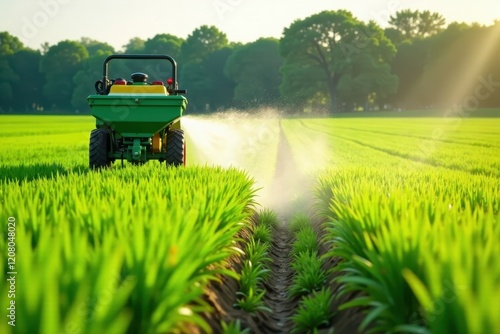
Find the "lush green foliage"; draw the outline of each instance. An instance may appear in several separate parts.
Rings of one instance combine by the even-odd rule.
[[[263,224],[260,224],[255,227],[253,231],[253,240],[263,243],[269,243],[271,240],[271,229],[270,227]]]
[[[336,243],[330,255],[343,257],[346,261],[336,269],[347,273],[339,280],[347,285],[345,291],[362,290],[367,294],[349,305],[371,305],[373,309],[366,323],[378,317],[377,326],[378,330],[389,330],[405,324],[430,326],[432,332],[449,331],[460,333],[486,333],[499,324],[491,312],[498,297],[498,280],[500,276],[500,268],[495,261],[500,239],[499,198],[500,181],[496,178],[480,176],[463,175],[459,172],[437,173],[429,170],[411,171],[398,171],[388,175],[386,170],[375,168],[352,168],[327,174],[321,181],[319,191],[330,214],[331,223],[329,229],[331,241]]]
[[[410,40],[415,39],[418,37],[425,37],[436,34],[442,31],[445,24],[445,20],[439,13],[432,13],[429,11],[419,11],[417,10],[413,11],[408,9],[397,12],[394,16],[390,16],[389,24],[392,26],[386,30],[392,36],[392,40],[397,43],[403,42],[405,40]]]
[[[41,117],[23,123],[16,117],[5,117],[2,123],[2,141],[7,143],[1,148],[0,211],[2,215],[2,235],[7,235],[7,216],[16,217],[16,270],[16,331],[23,333],[47,332],[114,333],[136,332],[145,333],[171,332],[193,323],[205,328],[206,324],[198,314],[210,308],[201,298],[206,284],[221,274],[236,276],[223,266],[225,259],[237,252],[235,235],[244,226],[253,206],[253,183],[244,172],[232,169],[193,167],[176,169],[153,163],[138,167],[127,165],[100,172],[90,172],[87,167],[88,151],[88,131],[84,129],[93,125],[89,118]],[[0,303],[5,310],[7,303],[7,238],[1,238],[0,243],[1,274]],[[0,325],[1,333],[10,333],[12,329],[4,320]]]
[[[269,274],[269,270],[266,264],[262,262],[253,263],[248,259],[244,264],[241,273],[240,282],[239,280],[240,289],[237,294],[240,296],[235,306],[239,307],[246,311],[251,313],[255,312],[264,306],[262,298],[266,291],[262,287],[264,280]]]
[[[279,69],[283,62],[278,51],[279,44],[278,40],[267,38],[262,38],[258,40],[235,49],[233,53],[227,60],[224,70],[227,76],[236,83],[234,90],[234,101],[236,107],[248,109],[268,105],[276,104],[279,100],[279,86],[281,78],[279,74]]]
[[[192,32],[181,46],[181,53],[178,59],[183,86],[189,86],[189,95],[190,111],[194,111],[206,113],[209,110],[216,110],[220,108],[225,108],[232,99],[232,92],[234,88],[234,82],[226,77],[223,73],[224,64],[233,52],[233,48],[229,46],[226,34],[222,32],[214,26],[209,26],[203,25]]]
[[[299,127],[306,138],[308,134],[328,152],[333,152],[327,159],[331,170],[321,173],[316,190],[324,215],[329,217],[327,241],[332,242],[330,256],[341,257],[344,261],[335,269],[344,273],[339,280],[344,286],[343,292],[362,291],[364,295],[342,307],[369,306],[369,311],[362,327],[372,323],[374,331],[489,333],[500,326],[495,312],[500,290],[500,267],[495,259],[500,250],[500,175],[498,171],[500,151],[500,138],[497,119],[426,119],[402,120],[380,119],[286,121],[285,129],[297,155],[302,152],[298,142],[288,133]],[[301,168],[312,170],[305,163]]]
[[[314,291],[309,295],[301,299],[299,306],[295,314],[291,318],[295,326],[292,333],[314,333],[317,331],[318,327],[328,325],[332,316],[330,308],[333,303],[334,297],[330,289],[326,288],[323,288],[319,291]]]
[[[127,165],[97,174],[87,170],[88,134],[94,123],[90,117],[9,117],[0,119],[0,136],[3,145],[0,151],[0,213],[16,217],[18,319],[31,319],[18,325],[21,332],[116,332],[153,332],[180,329],[189,321],[204,325],[197,313],[209,307],[199,299],[205,283],[220,273],[232,275],[220,266],[231,253],[244,251],[249,257],[240,282],[246,287],[239,294],[240,307],[250,310],[267,310],[262,302],[264,290],[261,284],[269,273],[264,264],[269,260],[269,246],[264,243],[278,223],[276,213],[268,210],[261,212],[253,230],[255,238],[241,250],[235,249],[234,234],[241,229],[253,203],[252,183],[244,173],[231,169],[192,167],[176,170],[151,162],[139,168]],[[492,333],[500,326],[496,312],[499,298],[500,267],[496,257],[500,250],[500,139],[498,119],[445,118],[405,119],[375,118],[283,120],[282,126],[299,170],[309,174],[328,166],[319,176],[316,191],[321,216],[328,217],[326,242],[333,243],[328,256],[342,257],[342,292],[361,291],[363,296],[341,307],[364,306],[369,310],[363,324],[379,331],[454,333]],[[309,322],[312,329],[325,321],[320,316],[331,300],[329,292],[315,292],[323,287],[327,276],[317,255],[318,242],[313,236],[308,217],[302,214],[293,218],[289,226],[297,236],[294,269],[298,272],[291,288],[292,295],[307,295],[294,318],[296,324]],[[0,240],[0,255],[3,265],[0,305],[6,305],[6,240]],[[238,331],[238,323],[226,325],[228,331]],[[0,324],[0,331],[10,333],[5,322]]]
[[[291,219],[288,225],[290,230],[294,233],[298,233],[300,231],[304,229],[306,229],[310,230],[311,226],[310,218],[304,213],[296,213]]]
[[[245,253],[247,257],[246,259],[250,264],[250,268],[254,264],[264,264],[262,265],[268,264],[271,260],[268,255],[269,253],[269,241],[258,240],[253,236],[246,244]],[[266,269],[266,274],[259,278],[264,278],[268,276],[268,272]]]
[[[302,253],[306,253],[308,252],[314,254],[318,252],[318,247],[317,236],[315,232],[312,228],[303,228],[295,234],[295,240],[293,244],[292,252],[291,252],[293,256],[298,256]]]
[[[240,288],[237,294],[239,297],[235,306],[240,308],[250,313],[254,313],[258,311],[272,312],[264,303],[263,298],[266,292],[264,286],[264,282],[268,279],[270,272],[269,266],[271,259],[269,256],[269,250],[271,237],[272,227],[278,223],[276,213],[268,209],[266,209],[261,212],[263,219],[257,218],[251,229],[251,238],[247,242],[245,250],[246,257],[241,272],[239,284]]]
[[[338,110],[408,109],[458,105],[468,109],[500,106],[500,92],[498,85],[500,70],[498,63],[500,23],[487,26],[452,22],[448,26],[440,14],[427,11],[400,10],[387,19],[390,26],[384,30],[373,21],[362,22],[345,10],[321,12],[293,22],[284,29],[283,38],[278,41],[263,38],[243,45],[229,42],[225,33],[216,27],[203,25],[194,29],[186,39],[165,33],[159,33],[145,40],[134,36],[121,50],[115,50],[108,44],[86,38],[76,41],[65,41],[49,46],[46,42],[39,51],[27,49],[18,38],[6,32],[0,32],[0,111],[35,112],[42,110],[54,112],[89,111],[84,101],[87,95],[94,92],[94,82],[100,78],[92,72],[102,68],[93,66],[94,61],[103,60],[105,56],[115,52],[169,54],[179,61],[180,83],[189,91],[190,111],[204,113],[237,107],[253,107],[281,103],[291,105],[290,112]],[[128,77],[133,72],[144,71],[156,80],[165,80],[170,76],[169,69],[159,69],[160,65],[148,66],[126,61],[122,72],[112,68],[111,77]],[[93,69],[85,68],[92,63]]]
[[[227,323],[223,322],[222,324],[223,334],[250,334],[250,329],[246,328],[247,329],[242,329],[240,320],[238,318],[238,320]]]
[[[291,255],[293,256],[292,267],[295,272],[293,277],[293,281],[288,290],[290,297],[294,298],[300,296],[299,306],[291,318],[294,324],[293,333],[316,333],[319,326],[328,325],[332,316],[330,308],[333,301],[333,295],[330,289],[325,289],[325,284],[327,284],[327,276],[323,266],[323,260],[319,257],[318,250],[319,247],[316,234],[309,218],[306,214],[300,213],[294,215],[290,221],[289,228],[294,234],[295,239],[292,245]]]
[[[383,168],[390,166],[390,171],[399,170],[421,170],[427,168],[432,171],[462,171],[466,175],[485,175],[493,177],[500,177],[500,153],[500,137],[497,130],[500,125],[499,118],[484,119],[480,118],[454,118],[446,110],[435,118],[362,118],[283,120],[283,129],[293,151],[295,161],[304,174],[320,170],[328,166],[335,169],[353,166],[371,166]],[[306,153],[308,159],[302,159]]]
[[[294,107],[303,106],[309,102],[316,108],[323,104],[321,99],[329,99],[330,110],[341,111],[343,105],[368,100],[370,94],[379,100],[396,91],[398,82],[397,77],[390,73],[389,62],[396,52],[395,47],[384,34],[382,29],[372,21],[366,24],[356,19],[350,12],[343,10],[324,11],[301,20],[297,20],[284,30],[283,36],[280,42],[280,53],[286,60],[281,70],[283,77],[280,89],[287,102],[292,103]],[[308,85],[303,85],[304,78],[308,79]]]
[[[279,224],[279,220],[278,216],[276,212],[270,209],[266,208],[265,208],[259,212],[258,219],[258,224],[273,228],[276,228]]]
[[[320,289],[326,283],[326,274],[322,267],[322,260],[318,256],[318,247],[317,236],[312,226],[309,218],[304,214],[297,214],[291,218],[290,227],[291,231],[294,232],[294,240],[292,246],[291,253],[293,260],[291,265],[295,272],[291,286],[289,288],[289,292],[291,297],[306,295]]]
[[[318,257],[316,252],[305,251],[295,256],[291,267],[296,271],[292,284],[289,289],[289,292],[292,297],[306,295],[320,289],[325,285],[327,276],[325,272],[322,268],[322,260]]]

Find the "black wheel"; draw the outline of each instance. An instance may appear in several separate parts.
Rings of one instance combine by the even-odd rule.
[[[174,129],[167,132],[166,155],[166,162],[167,166],[169,165],[178,166],[185,165],[185,145],[184,134],[183,130],[178,129]]]
[[[90,135],[89,158],[89,165],[91,169],[98,169],[111,166],[111,159],[107,156],[110,148],[110,136],[108,130],[103,128],[102,128],[92,130]]]

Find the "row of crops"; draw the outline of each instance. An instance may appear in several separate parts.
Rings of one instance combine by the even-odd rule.
[[[374,324],[372,329],[376,332],[395,331],[421,333],[429,332],[436,333],[493,333],[500,325],[497,306],[500,295],[500,266],[496,258],[500,251],[500,181],[496,178],[428,170],[396,172],[392,174],[381,168],[358,167],[333,171],[322,176],[318,186],[323,212],[328,218],[326,225],[329,240],[332,244],[329,255],[345,260],[336,268],[344,274],[338,281],[345,284],[345,291],[362,291],[362,296],[350,302],[350,306],[366,306],[369,311],[367,316]]]
[[[87,117],[2,117],[0,124],[0,137],[4,145],[0,149],[0,210],[2,217],[1,263],[0,306],[5,310],[11,301],[7,256],[9,252],[8,217],[15,217],[15,284],[16,326],[0,321],[0,333],[158,333],[207,331],[230,333],[267,332],[280,328],[300,333],[332,329],[337,333],[352,333],[355,327],[341,326],[344,313],[356,310],[355,324],[360,332],[449,333],[494,333],[500,325],[497,315],[500,296],[500,266],[494,255],[500,254],[500,139],[497,119],[463,119],[456,121],[437,119],[275,119],[254,119],[192,120],[185,123],[198,130],[187,135],[191,167],[175,169],[153,162],[140,167],[127,165],[98,173],[87,171],[88,137],[94,121]],[[283,229],[274,212],[258,209],[258,202],[266,205],[256,188],[270,182],[276,166],[279,175],[301,174],[290,184],[300,189],[281,188],[269,197],[293,197],[288,213],[305,208],[300,197],[312,186],[315,206],[285,221],[288,241],[286,279],[281,279],[276,268],[277,237]],[[278,141],[285,137],[296,169],[284,173],[277,161]],[[273,296],[272,284],[279,286],[285,297]],[[229,161],[249,172],[227,167],[222,161]],[[286,302],[284,313],[277,310],[275,302]]]
[[[17,267],[16,286],[16,333],[157,333],[181,330],[190,323],[207,328],[199,313],[209,308],[201,299],[207,283],[227,271],[222,262],[239,250],[235,246],[235,236],[251,213],[254,193],[251,180],[240,171],[211,168],[161,169],[145,166],[143,170],[127,169],[82,175],[76,173],[28,182],[7,181],[1,183],[2,212],[16,218],[15,242]],[[8,305],[7,284],[2,284],[0,305]],[[3,260],[7,253],[7,239],[1,238],[0,249]],[[0,328],[1,333],[10,333],[14,328],[1,321]],[[6,281],[7,261],[2,261],[1,281]],[[6,223],[1,229],[6,232]]]
[[[340,120],[332,121],[318,120],[285,121],[284,131],[292,144],[297,162],[304,152],[301,148],[316,140],[322,149],[333,154],[319,157],[311,156],[312,162],[323,163],[322,159],[328,159],[329,170],[320,172],[315,187],[320,217],[324,220],[325,241],[331,244],[325,258],[340,259],[340,263],[332,270],[338,273],[335,283],[341,285],[337,297],[355,292],[358,297],[341,306],[341,310],[352,307],[362,307],[365,311],[361,332],[450,333],[495,333],[500,326],[498,315],[498,301],[500,297],[500,264],[495,258],[500,251],[500,180],[499,176],[500,136],[497,120],[462,120],[462,127],[448,126],[441,120],[415,120],[411,122],[398,120]],[[300,128],[302,143],[292,133]],[[437,131],[443,134],[438,138],[431,134]],[[311,166],[302,164],[303,171]],[[424,149],[433,144],[434,149]]]
[[[11,300],[15,301],[15,327],[9,325],[3,311],[0,333],[152,333],[185,331],[192,325],[210,330],[202,314],[210,308],[202,298],[210,281],[224,275],[232,275],[224,261],[241,250],[236,247],[237,236],[254,209],[255,192],[252,181],[246,173],[233,169],[198,167],[175,169],[153,164],[138,168],[124,167],[98,173],[87,171],[88,137],[94,121],[89,117],[11,117],[2,117],[0,124],[1,149],[0,208],[2,215],[2,235],[8,236],[7,217],[14,217],[16,221],[15,232],[15,298],[9,297],[10,284],[6,281],[11,271],[7,266],[8,238],[0,238],[1,267],[0,304],[5,311]]]
[[[419,169],[425,167],[440,167],[450,170],[458,170],[473,174],[500,176],[500,137],[498,133],[498,121],[494,119],[466,119],[453,122],[438,118],[434,119],[365,119],[305,120],[284,120],[282,124],[288,140],[296,153],[295,159],[304,173],[328,167],[363,166],[367,165],[391,167],[400,166],[404,168]],[[303,159],[303,154],[307,154],[308,159]]]

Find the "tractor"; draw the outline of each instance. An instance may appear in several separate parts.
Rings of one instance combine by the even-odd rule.
[[[183,89],[178,89],[177,74],[177,64],[173,58],[167,55],[146,55],[136,54],[132,55],[119,54],[107,56],[103,65],[103,78],[95,83],[96,94],[88,96],[87,100],[92,114],[96,119],[96,128],[91,131],[89,151],[89,165],[91,169],[99,169],[109,167],[119,158],[123,164],[124,160],[136,165],[141,165],[150,160],[158,160],[162,162],[166,162],[167,166],[181,166],[186,164],[186,147],[183,130],[181,128],[181,117],[187,106],[187,99],[181,95],[187,92]],[[133,73],[130,81],[122,78],[109,79],[108,74],[108,63],[113,59],[132,60],[154,60],[170,62],[172,76],[165,82],[158,80],[148,82],[148,74],[140,72]]]

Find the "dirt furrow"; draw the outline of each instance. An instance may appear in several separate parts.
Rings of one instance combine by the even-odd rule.
[[[271,273],[266,283],[266,294],[264,298],[264,304],[273,311],[268,315],[268,319],[262,323],[262,333],[289,333],[292,328],[292,324],[289,318],[293,313],[297,305],[297,300],[290,300],[287,291],[293,279],[293,270],[291,267],[291,245],[294,238],[284,225],[281,225],[273,231],[270,254],[271,262],[270,267]]]
[[[290,298],[288,291],[293,282],[295,272],[291,266],[293,259],[291,253],[294,237],[287,224],[291,217],[298,211],[314,215],[314,211],[306,203],[312,203],[311,180],[305,177],[294,163],[291,149],[281,128],[280,134],[275,175],[274,180],[267,190],[273,201],[269,203],[262,203],[278,213],[281,223],[272,230],[271,241],[268,255],[271,259],[269,266],[270,274],[264,284],[266,292],[263,299],[264,304],[272,312],[258,312],[251,314],[234,307],[239,286],[235,279],[226,277],[221,283],[214,282],[205,301],[217,311],[212,314],[205,314],[214,333],[222,332],[220,320],[227,322],[237,319],[241,322],[242,328],[248,328],[251,333],[261,334],[274,333],[290,333],[293,329],[294,325],[290,318],[297,310],[300,298]],[[332,317],[331,322],[327,328],[322,328],[319,333],[329,333],[333,329],[338,333],[358,333],[357,329],[363,318],[363,310],[358,308],[338,312],[338,306],[360,295],[353,293],[336,298],[330,309]],[[325,222],[316,220],[313,224],[317,233],[320,244],[319,256],[323,255],[328,252],[329,246],[321,242],[325,233],[322,226]],[[338,293],[342,287],[333,281],[340,273],[330,273],[327,285],[334,293]],[[327,272],[338,264],[341,260],[337,258],[331,258],[324,263],[323,268]],[[233,257],[234,262],[229,263],[229,267],[236,272],[241,272],[242,259]],[[240,236],[242,240],[249,240],[251,236],[245,229]],[[296,194],[302,197],[301,206],[291,199],[296,198]]]
[[[290,209],[291,201],[300,192],[307,188],[305,179],[295,165],[291,150],[282,129],[280,123],[280,135],[278,147],[275,176],[271,185],[267,190],[273,200],[270,206],[281,216],[281,224],[273,230],[270,252],[271,261],[270,266],[271,273],[266,283],[266,294],[264,298],[265,305],[273,311],[265,315],[260,323],[262,325],[260,329],[262,333],[290,333],[293,327],[290,317],[294,314],[299,299],[291,300],[287,291],[293,280],[294,271],[291,267],[292,258],[291,251],[293,240],[293,236],[285,224],[292,213]]]

